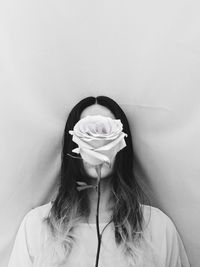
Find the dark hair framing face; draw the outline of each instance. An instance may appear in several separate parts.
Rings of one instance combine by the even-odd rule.
[[[124,112],[116,102],[110,98],[105,96],[100,96],[96,97],[89,97],[85,98],[75,105],[71,111],[68,117],[65,128],[63,143],[62,159],[61,178],[61,184],[66,188],[72,187],[76,186],[75,183],[77,179],[81,181],[83,175],[87,176],[82,165],[82,161],[73,159],[75,158],[69,158],[68,154],[73,154],[72,151],[77,146],[72,140],[72,138],[68,130],[72,130],[74,126],[80,119],[81,114],[84,109],[92,105],[97,104],[101,105],[107,108],[112,112],[116,119],[120,119],[123,125],[123,131],[129,136],[125,140],[127,145],[124,149],[117,154],[114,166],[114,172],[120,169],[121,174],[123,174],[125,169],[127,173],[128,172],[133,169],[133,151],[132,138],[130,130],[128,121]],[[74,181],[69,181],[69,177],[68,172],[70,168],[74,175]],[[129,179],[132,179],[132,174],[126,173],[130,175],[121,175],[125,178],[126,176],[131,177],[126,181],[129,185]],[[74,156],[78,156],[75,153]]]
[[[103,106],[107,108],[112,112],[116,119],[120,119],[123,125],[123,131],[128,135],[125,139],[127,146],[118,153],[115,160],[114,168],[113,173],[117,174],[117,178],[113,179],[113,187],[114,193],[119,194],[125,194],[124,197],[128,201],[127,197],[130,193],[138,202],[142,195],[143,197],[142,191],[139,186],[135,178],[133,170],[133,149],[132,138],[130,129],[128,121],[125,114],[119,105],[115,101],[108,97],[104,96],[100,96],[96,97],[88,97],[83,99],[75,105],[69,114],[66,124],[64,133],[63,142],[62,157],[60,177],[60,185],[58,195],[55,204],[60,218],[63,214],[59,214],[62,210],[61,206],[65,203],[65,199],[70,199],[71,202],[76,201],[78,197],[84,197],[84,192],[78,193],[76,189],[76,181],[84,180],[84,173],[86,177],[87,176],[84,170],[83,165],[81,160],[72,158],[67,155],[69,154],[73,155],[72,151],[77,146],[72,140],[69,130],[72,130],[74,126],[80,119],[81,114],[84,109],[94,104],[98,104]],[[87,204],[83,205],[82,202],[82,214],[89,212],[87,209]],[[74,156],[78,157],[76,153]]]

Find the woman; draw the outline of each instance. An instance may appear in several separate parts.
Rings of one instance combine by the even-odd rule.
[[[133,150],[131,133],[127,119],[123,111],[115,101],[105,96],[89,97],[82,100],[72,109],[66,123],[63,142],[62,161],[60,175],[60,185],[55,201],[31,210],[24,218],[19,229],[9,263],[8,267],[24,267],[35,266],[39,267],[62,266],[72,267],[79,266],[83,267],[98,266],[109,267],[113,266],[124,267],[128,266],[155,267],[188,267],[189,263],[181,240],[174,225],[168,216],[158,209],[142,204],[144,195],[133,173]],[[88,116],[96,116],[99,115],[113,120],[118,120],[122,123],[126,146],[121,148],[109,164],[101,164],[100,190],[101,194],[99,210],[99,225],[101,236],[97,236],[97,208],[98,196],[96,186],[99,175],[95,166],[90,164],[79,155],[75,154],[77,145],[70,133],[77,123]]]

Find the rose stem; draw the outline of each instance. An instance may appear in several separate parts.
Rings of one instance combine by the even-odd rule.
[[[100,197],[101,193],[100,188],[101,172],[101,166],[103,165],[100,165],[96,166],[96,171],[98,176],[97,185],[97,189],[98,197],[97,202],[96,219],[96,227],[97,231],[98,245],[97,249],[96,260],[95,267],[99,267],[98,266],[100,251],[101,241],[101,237],[99,225],[99,211]]]

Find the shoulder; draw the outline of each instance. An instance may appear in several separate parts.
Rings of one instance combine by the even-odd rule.
[[[144,205],[142,205],[144,221],[145,222],[144,233],[144,237],[151,242],[153,248],[157,251],[160,258],[163,259],[166,264],[165,266],[190,266],[184,246],[179,234],[172,220],[169,216],[159,209],[155,207]],[[158,266],[163,266],[162,264]]]
[[[43,225],[43,221],[48,215],[50,211],[52,206],[51,202],[48,203],[34,208],[32,208],[24,217],[22,223],[26,229],[27,233],[30,232],[32,233],[41,231],[41,229]]]
[[[51,202],[46,204],[32,209],[28,212],[26,214],[21,222],[21,223],[17,232],[16,239],[15,238],[14,250],[17,254],[19,250],[23,250],[25,252],[23,253],[28,252],[29,256],[33,258],[35,254],[36,256],[40,250],[41,246],[41,244],[45,241],[48,236],[47,228],[43,222],[44,219],[48,214],[51,208]]]
[[[47,202],[49,203],[36,207],[31,209],[26,215],[28,217],[34,219],[42,219],[48,215],[52,206],[52,203],[51,202]]]
[[[22,224],[25,224],[27,228],[31,227],[32,225],[37,226],[35,225],[39,226],[42,222],[45,217],[48,216],[49,213],[52,205],[50,201],[49,203],[33,208],[29,211],[26,214],[23,219]]]
[[[143,214],[145,222],[153,223],[160,223],[164,225],[168,225],[170,226],[174,225],[170,217],[165,213],[158,208],[151,206],[146,205],[142,205]]]
[[[42,241],[43,238],[46,237],[46,226],[43,222],[45,218],[46,217],[47,217],[50,211],[52,205],[50,201],[49,203],[36,207],[30,210],[24,217],[21,223],[20,228],[22,232],[26,235],[27,240],[31,240],[37,238],[38,241]]]
[[[166,236],[169,238],[171,235],[171,239],[177,233],[176,228],[171,218],[166,214],[158,208],[146,205],[142,205],[143,210],[143,214],[145,226],[151,233],[154,236],[160,238]]]

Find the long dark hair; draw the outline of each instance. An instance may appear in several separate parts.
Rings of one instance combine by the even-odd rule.
[[[57,237],[59,231],[63,244],[61,245],[65,247],[66,254],[69,254],[73,246],[75,239],[73,235],[74,228],[77,226],[79,221],[83,217],[87,219],[90,213],[86,190],[79,192],[76,188],[76,182],[84,178],[84,172],[81,161],[68,156],[77,145],[73,141],[69,132],[80,119],[80,115],[84,109],[94,104],[98,104],[107,108],[112,112],[116,119],[120,119],[123,125],[123,131],[129,136],[125,139],[127,146],[118,153],[115,160],[113,177],[112,182],[112,196],[115,202],[113,210],[112,219],[115,231],[115,240],[118,245],[123,245],[125,253],[129,253],[134,258],[140,242],[142,238],[143,226],[143,217],[142,204],[144,195],[134,174],[134,156],[131,132],[127,118],[120,106],[116,102],[110,98],[105,96],[100,96],[96,97],[89,97],[85,98],[76,104],[69,114],[66,124],[64,132],[61,167],[60,174],[60,183],[57,195],[53,203],[49,214],[46,220],[51,230],[52,235]]]

